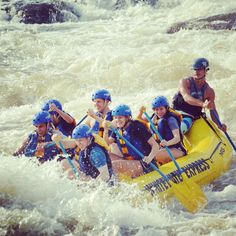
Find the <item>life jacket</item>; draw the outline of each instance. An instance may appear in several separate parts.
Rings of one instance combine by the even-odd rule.
[[[92,133],[96,133],[97,134],[101,137],[103,137],[104,130],[104,126],[103,128],[102,125],[97,121],[96,120],[92,128],[91,129]],[[113,120],[112,113],[113,112],[109,111],[106,113],[105,120],[111,121]],[[100,114],[102,113],[97,112],[96,115],[99,117],[103,118],[104,117]],[[110,132],[109,130],[109,134],[110,136]]]
[[[120,134],[126,139],[135,147],[145,156],[148,156],[151,151],[151,147],[150,145],[134,135],[133,132],[136,128],[138,123],[143,125],[142,123],[137,120],[129,120],[130,124],[124,129],[117,129]],[[131,148],[127,145],[126,144],[122,139],[117,136],[117,144],[119,148],[123,155],[123,158],[126,160],[141,160],[142,158]]]
[[[35,157],[39,158],[44,161],[52,159],[58,154],[59,154],[59,151],[57,147],[56,148],[56,144],[48,147],[46,146],[45,146],[43,151],[41,152],[36,151],[36,150],[38,143],[45,142],[50,142],[52,141],[51,136],[52,136],[52,132],[50,131],[47,132],[45,136],[41,139],[39,141],[39,137],[36,131],[33,132],[33,133],[29,135],[28,139],[28,143],[24,150],[24,155],[28,157],[37,156]]]
[[[125,143],[123,139],[119,138],[119,142],[118,146],[121,151],[123,155],[123,158],[127,160],[135,160],[134,157],[130,156],[128,148]],[[123,136],[124,136],[122,129],[121,128],[118,132]]]
[[[179,91],[173,98],[173,107],[175,110],[179,110],[187,113],[195,117],[196,118],[200,116],[201,115],[202,107],[191,105],[184,101],[182,94]],[[201,89],[198,89],[194,80],[193,77],[189,77],[188,79],[190,84],[190,95],[193,97],[202,101],[204,101],[204,95],[206,90],[208,86],[208,85],[206,82],[204,85]]]
[[[74,157],[77,162],[78,162],[79,158],[79,155],[80,151],[81,151],[79,147],[77,146],[74,150]]]
[[[184,119],[183,118],[182,114],[174,110],[175,109],[168,108],[168,112],[169,110],[170,114],[173,114],[175,118],[176,117],[177,117],[177,121],[181,121],[180,122]],[[159,117],[154,113],[153,113],[150,118],[152,121],[152,122],[157,130],[158,130],[158,125]],[[159,138],[155,131],[149,123],[150,127],[150,130],[153,135],[153,136],[158,143],[160,142]]]
[[[143,124],[144,124],[147,129],[150,129],[150,126],[148,121],[141,119],[137,118],[134,120],[137,120]]]
[[[112,167],[111,160],[108,153],[106,149],[98,144],[93,140],[91,144],[84,150],[80,151],[79,156],[78,162],[80,167],[80,171],[93,178],[97,178],[97,177],[100,173],[98,169],[93,165],[90,159],[90,154],[92,150],[96,147],[102,150],[104,153],[106,157],[106,161],[110,177],[112,176]]]
[[[69,136],[71,136],[73,130],[76,126],[76,122],[74,118],[73,117],[73,122],[69,124],[70,123],[68,123],[61,117],[60,116],[59,123],[55,125],[55,128],[62,132],[64,135],[68,137]],[[67,113],[66,113],[66,114],[70,115]]]
[[[180,149],[184,152],[186,153],[186,151],[183,145],[182,139],[183,141],[183,136],[181,131],[180,128],[182,119],[182,115],[179,113],[171,109],[169,109],[165,115],[164,116],[164,117],[159,119],[158,122],[157,127],[158,125],[158,131],[161,136],[164,140],[168,141],[174,138],[172,131],[169,126],[168,123],[168,121],[170,117],[174,117],[177,120],[178,124],[180,137],[181,141],[178,143],[167,147],[172,148],[176,148]]]

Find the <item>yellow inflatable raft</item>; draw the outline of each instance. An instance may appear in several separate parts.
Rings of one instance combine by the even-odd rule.
[[[184,143],[188,151],[187,155],[181,158],[177,159],[178,164],[183,168],[188,178],[200,185],[208,184],[209,183],[220,176],[224,172],[229,169],[232,161],[232,149],[230,144],[221,131],[219,131],[215,124],[204,116],[195,121],[190,131],[184,136]],[[149,191],[153,195],[157,194],[161,197],[167,198],[173,195],[173,189],[155,170],[149,173],[136,178],[135,179],[125,180],[131,184],[136,183],[141,189]],[[160,170],[172,180],[176,184],[180,183],[182,179],[178,172],[176,167],[172,161],[159,167]]]

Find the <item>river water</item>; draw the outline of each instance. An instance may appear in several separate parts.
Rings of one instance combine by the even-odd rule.
[[[208,207],[193,215],[185,211],[175,199],[163,208],[158,201],[148,202],[144,201],[138,206],[134,206],[133,201],[140,193],[130,186],[120,186],[123,190],[116,193],[103,184],[85,184],[78,181],[69,181],[62,172],[59,164],[53,161],[41,166],[32,160],[12,158],[11,154],[33,128],[31,124],[32,116],[39,111],[41,105],[47,98],[57,98],[62,102],[64,110],[72,114],[78,121],[83,117],[87,109],[93,107],[90,96],[95,89],[107,88],[112,94],[112,107],[122,102],[131,106],[133,113],[137,114],[140,105],[146,105],[151,113],[150,104],[155,95],[165,95],[170,100],[177,89],[179,79],[192,74],[191,67],[192,61],[198,57],[207,57],[210,62],[210,70],[207,77],[209,84],[215,89],[217,107],[221,120],[227,124],[229,134],[236,143],[236,85],[235,81],[236,75],[235,59],[236,45],[236,31],[184,30],[172,35],[166,34],[166,30],[173,23],[199,17],[231,12],[236,9],[236,0],[160,0],[155,7],[144,5],[129,5],[121,10],[113,11],[114,0],[90,0],[81,5],[78,1],[76,6],[81,13],[80,21],[49,25],[26,25],[15,22],[0,21],[0,129],[1,133],[0,152],[0,235],[172,235],[184,236],[191,235],[236,235],[236,168],[235,155],[231,169],[212,184],[204,187],[204,191],[209,200]]]

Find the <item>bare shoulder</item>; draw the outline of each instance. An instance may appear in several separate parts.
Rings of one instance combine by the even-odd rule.
[[[186,93],[188,93],[190,86],[190,84],[189,77],[185,78],[184,78],[179,81],[179,88],[178,86],[179,91],[182,95]]]
[[[206,99],[214,100],[215,98],[215,92],[213,88],[211,87],[210,86],[207,82],[207,87],[205,91],[205,95]]]
[[[189,81],[189,77],[184,78],[180,79],[179,83],[180,87],[181,85],[184,86],[189,86],[190,82]]]

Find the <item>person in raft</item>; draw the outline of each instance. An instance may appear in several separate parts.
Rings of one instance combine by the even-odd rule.
[[[155,157],[154,157],[157,162],[161,164],[164,164],[172,160],[171,159],[165,147],[169,148],[174,158],[178,158],[187,154],[183,144],[183,136],[180,129],[181,121],[182,118],[180,114],[169,108],[169,103],[166,97],[162,96],[157,96],[152,102],[152,108],[154,112],[151,118],[152,122],[156,127],[163,140],[161,142],[155,132],[152,128],[150,129],[159,145],[160,145],[160,149]],[[149,163],[154,159],[146,156],[144,160],[147,163]]]
[[[107,150],[108,148],[107,144],[103,140],[103,144],[101,141],[101,138],[98,140],[94,137],[89,126],[85,124],[80,125],[76,126],[72,133],[72,140],[66,140],[60,139],[60,136],[58,134],[54,135],[53,139],[57,144],[59,140],[65,148],[74,148],[74,158],[72,161],[73,165],[77,168],[80,178],[84,180],[96,179],[100,179],[104,181],[109,181],[113,175],[111,161]],[[64,170],[68,172],[68,177],[73,180],[74,174],[66,158],[62,163]]]
[[[184,134],[191,126],[194,119],[198,118],[201,115],[203,107],[204,108],[210,109],[210,114],[212,119],[222,131],[226,131],[227,128],[225,124],[222,124],[220,127],[214,116],[212,111],[215,111],[218,116],[216,109],[215,100],[215,93],[213,89],[209,85],[206,81],[207,72],[209,71],[209,61],[205,58],[197,58],[194,62],[192,67],[194,71],[194,75],[180,80],[177,94],[173,98],[173,109],[180,111],[183,115],[184,118],[182,124],[182,130]]]
[[[111,102],[111,96],[108,90],[104,89],[98,89],[100,90],[96,90],[92,95],[92,100],[96,109],[96,112],[95,112],[91,109],[89,109],[87,113],[90,117],[89,118],[86,122],[87,125],[91,127],[91,131],[94,133],[98,134],[101,137],[103,137],[104,128],[102,125],[104,119],[110,121],[114,120],[113,119],[109,106]]]
[[[133,120],[131,112],[130,107],[124,104],[116,106],[112,111],[112,115],[114,118],[112,125],[115,129],[147,158],[152,159],[157,155],[159,149],[158,145],[152,135],[142,123],[136,120]],[[139,176],[152,170],[150,166],[143,162],[141,157],[128,145],[114,133],[110,136],[108,134],[110,124],[108,121],[104,121],[104,139],[109,145],[115,143],[118,147],[119,152],[109,154],[112,159],[113,170],[115,174],[122,173],[128,175],[133,178]]]
[[[51,99],[47,101],[42,105],[41,110],[49,112],[51,117],[52,123],[55,129],[59,130],[63,135],[67,136],[71,136],[72,132],[76,125],[76,122],[74,118],[70,115],[64,111],[63,111],[61,103],[57,100],[53,99]]]
[[[24,155],[28,157],[31,157],[36,156],[41,163],[52,159],[58,154],[59,154],[59,150],[56,146],[54,142],[52,142],[52,136],[53,134],[51,129],[50,128],[50,124],[51,120],[50,115],[47,111],[41,111],[36,114],[35,115],[32,121],[32,123],[35,127],[35,131],[30,134],[23,142],[21,146],[13,153],[13,156],[17,156]]]

